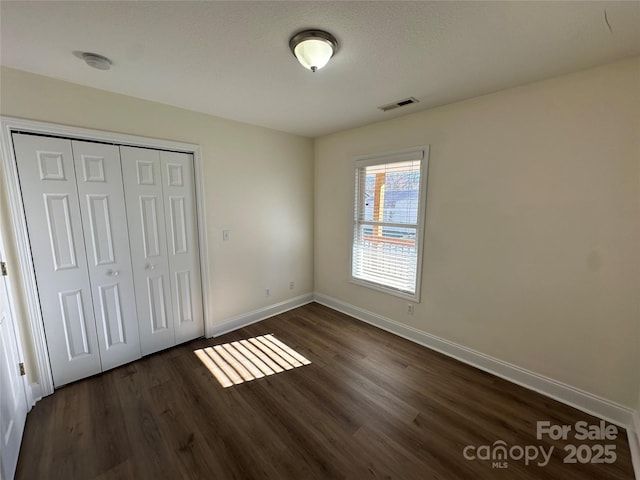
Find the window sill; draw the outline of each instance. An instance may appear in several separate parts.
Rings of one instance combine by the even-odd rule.
[[[411,301],[413,303],[420,303],[420,295],[419,291],[415,294],[405,292],[382,285],[357,278],[351,276],[349,281],[353,284],[364,287],[384,293],[407,300]]]

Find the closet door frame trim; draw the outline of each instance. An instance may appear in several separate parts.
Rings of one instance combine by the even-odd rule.
[[[26,217],[19,184],[17,165],[12,139],[12,133],[27,133],[66,138],[73,140],[95,141],[112,144],[175,151],[192,154],[194,163],[196,208],[203,303],[204,331],[207,338],[213,336],[214,326],[209,323],[211,309],[208,298],[208,258],[206,236],[204,186],[203,168],[199,145],[125,134],[115,133],[4,116],[0,116],[2,165],[5,174],[4,185],[9,203],[11,223],[14,229],[13,238],[15,242],[21,273],[21,286],[25,296],[30,332],[25,336],[31,340],[37,365],[33,365],[38,380],[30,384],[31,390],[32,405],[44,396],[52,394],[54,387],[44,329],[44,325],[37,292],[35,272],[27,230]]]

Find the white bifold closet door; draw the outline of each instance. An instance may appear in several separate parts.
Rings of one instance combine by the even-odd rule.
[[[117,146],[14,133],[13,139],[37,283],[54,383],[59,386],[139,358],[140,352],[127,228],[119,153]]]
[[[77,183],[88,261],[89,276],[91,285],[99,348],[103,371],[141,357],[139,341],[137,316],[126,215],[119,150],[118,146],[88,142],[73,141],[72,145],[76,170]]]
[[[138,314],[141,349],[143,354],[148,354],[203,335],[202,295],[199,262],[194,183],[193,158],[190,154],[122,146],[121,153],[131,246]]]

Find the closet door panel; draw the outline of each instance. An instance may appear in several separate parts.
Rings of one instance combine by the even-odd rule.
[[[144,355],[175,345],[173,310],[168,257],[160,152],[154,150],[131,147],[120,147],[127,213],[127,222],[129,230],[134,282],[137,304],[141,350]]]
[[[87,261],[71,143],[69,140],[14,133],[13,139],[24,206],[46,336],[55,387],[101,372],[101,362],[93,311],[92,295],[87,267]]]
[[[95,317],[103,371],[137,359],[141,356],[136,307],[123,188],[119,148],[117,146],[73,140],[72,144],[85,239],[89,274],[92,291]]]
[[[162,151],[160,155],[162,168],[166,222],[167,226],[169,268],[171,275],[172,302],[176,342],[181,343],[204,335],[204,329],[198,241],[193,162],[192,155],[181,153]]]

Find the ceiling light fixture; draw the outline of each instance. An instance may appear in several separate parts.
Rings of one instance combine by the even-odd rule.
[[[326,31],[312,29],[299,32],[290,38],[289,45],[291,50],[302,66],[314,72],[326,65],[333,55],[337,52],[338,46],[336,38]]]
[[[81,58],[85,61],[87,65],[100,70],[107,70],[111,69],[112,61],[108,58],[98,54],[87,52],[81,52],[80,58]]]

